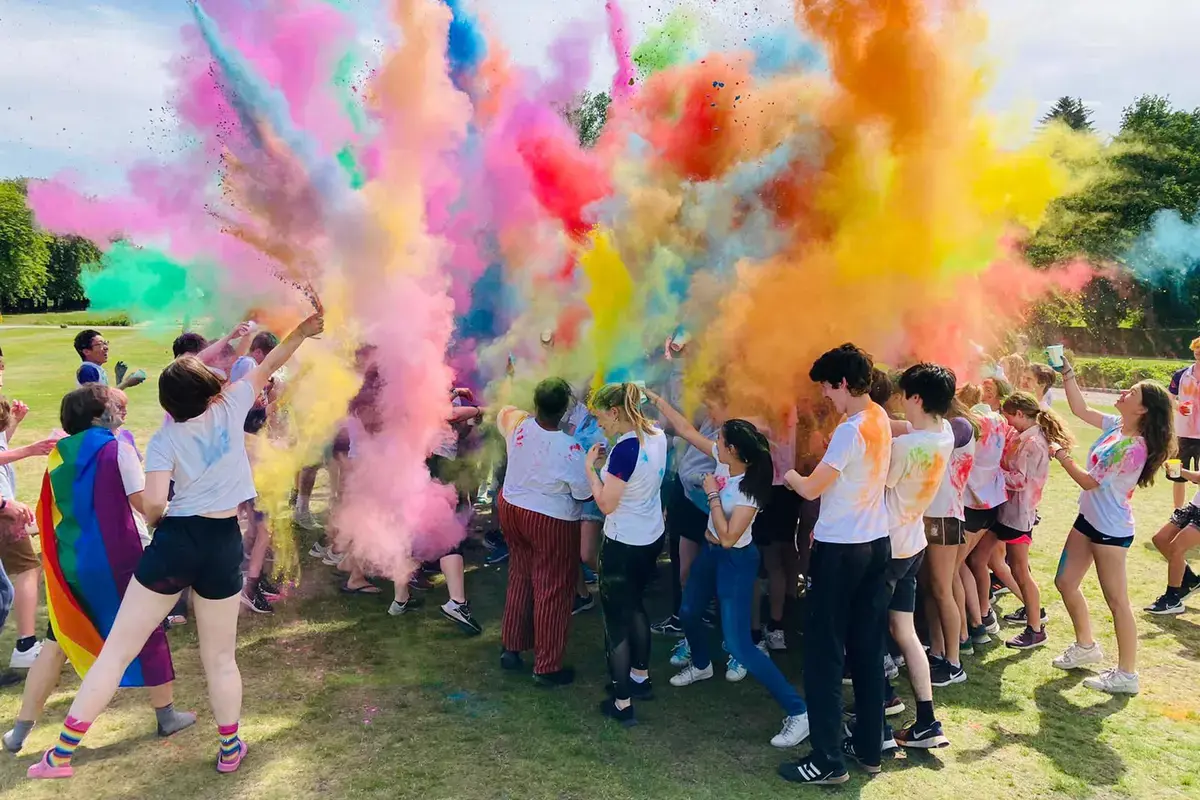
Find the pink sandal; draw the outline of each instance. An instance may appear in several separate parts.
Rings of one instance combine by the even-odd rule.
[[[70,764],[59,767],[52,766],[49,762],[49,757],[52,750],[46,750],[40,760],[29,768],[27,772],[27,777],[31,779],[63,779],[73,777],[73,768]]]
[[[244,740],[240,740],[240,751],[236,760],[229,763],[223,762],[219,755],[216,768],[218,772],[224,774],[235,772],[246,757],[248,752],[248,746]]]

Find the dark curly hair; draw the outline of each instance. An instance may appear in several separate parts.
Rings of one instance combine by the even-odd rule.
[[[809,378],[815,383],[827,383],[836,388],[845,382],[850,394],[857,397],[868,393],[872,387],[874,363],[872,357],[865,351],[850,342],[826,352],[814,362],[809,372]]]

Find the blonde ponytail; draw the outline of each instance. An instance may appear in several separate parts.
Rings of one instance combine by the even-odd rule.
[[[621,414],[630,421],[639,440],[654,429],[654,425],[641,410],[642,402],[642,390],[634,383],[612,383],[605,385],[594,391],[590,399],[589,406],[593,411],[602,410],[618,409]]]

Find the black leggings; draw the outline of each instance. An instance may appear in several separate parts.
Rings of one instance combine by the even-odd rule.
[[[599,555],[599,579],[600,599],[604,614],[607,656],[616,699],[630,699],[630,669],[644,670],[648,668],[651,638],[649,621],[643,602],[644,593],[655,571],[655,562],[661,550],[661,539],[649,545],[622,544],[604,536]]]

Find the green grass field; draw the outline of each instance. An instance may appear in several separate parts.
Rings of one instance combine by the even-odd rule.
[[[424,611],[396,620],[384,614],[391,593],[376,597],[341,597],[332,571],[307,560],[301,588],[272,618],[243,616],[239,661],[245,683],[243,732],[253,749],[241,772],[219,778],[213,768],[216,744],[192,627],[172,631],[179,706],[201,712],[198,726],[168,741],[157,740],[144,691],[123,691],[90,733],[76,760],[78,775],[70,785],[26,783],[23,771],[54,739],[78,682],[68,670],[21,757],[0,762],[0,797],[27,800],[73,796],[96,798],[557,798],[714,798],[822,796],[878,798],[1155,798],[1200,797],[1200,614],[1157,620],[1140,614],[1142,694],[1116,700],[1081,687],[1082,675],[1055,671],[1049,661],[1070,642],[1070,626],[1052,583],[1060,546],[1076,513],[1076,491],[1056,466],[1044,503],[1034,551],[1035,568],[1050,615],[1050,647],[1022,654],[994,644],[965,659],[970,680],[935,694],[952,747],[929,756],[898,757],[870,782],[853,767],[851,783],[833,790],[798,789],[775,777],[777,763],[790,756],[768,745],[782,714],[753,678],[735,686],[718,679],[682,690],[669,687],[668,640],[656,639],[652,665],[660,699],[639,706],[641,726],[625,732],[593,711],[604,684],[603,635],[598,611],[575,618],[568,658],[580,671],[574,688],[536,689],[528,676],[501,672],[498,661],[504,570],[476,568],[467,579],[473,607],[486,630],[481,638],[465,639],[435,612],[443,593],[435,589]],[[68,330],[0,330],[6,360],[5,391],[33,407],[17,444],[54,428],[59,397],[71,387],[75,363]],[[1137,494],[1138,540],[1129,556],[1130,591],[1139,608],[1162,591],[1166,569],[1148,540],[1171,510],[1170,485],[1164,482]],[[167,340],[130,330],[107,332],[114,356],[155,376],[168,357]],[[161,418],[151,383],[131,391],[130,424],[142,444]],[[1115,657],[1111,622],[1093,577],[1084,584],[1103,645]],[[19,467],[21,496],[32,501],[44,461]],[[786,675],[801,685],[799,637],[791,635],[792,651],[777,657]],[[19,704],[20,686],[0,690],[0,722],[6,730]],[[665,612],[670,589],[663,580],[652,596],[653,612]],[[14,634],[11,620],[0,639],[0,656],[10,652]],[[898,685],[911,710],[911,694],[903,677]],[[1016,602],[1006,597],[1000,609],[1012,612]],[[1090,442],[1094,433],[1079,428],[1081,442]]]

